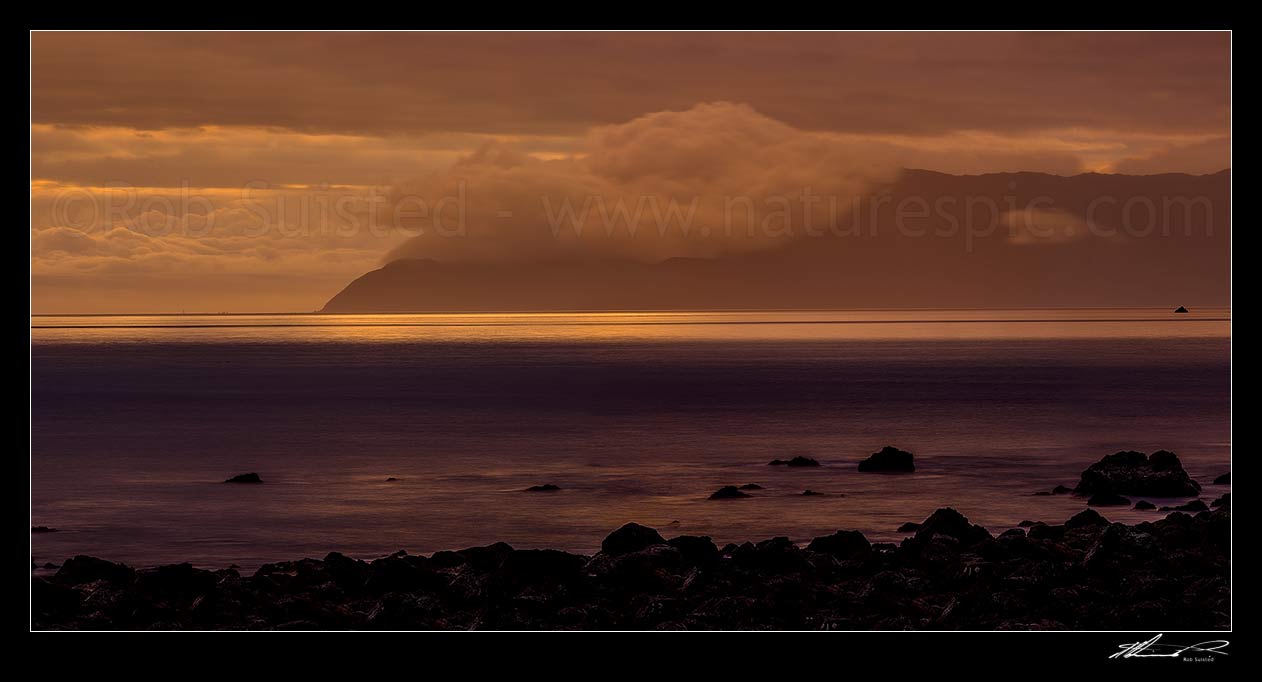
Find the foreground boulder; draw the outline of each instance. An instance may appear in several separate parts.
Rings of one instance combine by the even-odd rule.
[[[654,529],[635,523],[628,523],[611,533],[602,541],[601,550],[603,554],[614,556],[642,550],[653,545],[666,544],[665,539]]]
[[[843,559],[849,559],[866,553],[871,550],[871,544],[862,533],[855,531],[839,530],[831,535],[814,538],[806,548],[810,551],[826,554]]]
[[[874,453],[858,465],[858,471],[863,472],[876,472],[907,473],[914,472],[915,468],[912,453],[890,446],[886,446],[881,450]]]
[[[223,482],[228,483],[236,483],[253,484],[262,483],[262,480],[258,474],[253,472],[235,475]]]
[[[964,515],[952,508],[943,508],[936,511],[920,524],[920,528],[916,533],[915,538],[924,539],[934,535],[941,535],[954,538],[967,546],[991,538],[991,534],[983,527],[970,523]]]
[[[1080,480],[1074,491],[1078,495],[1104,494],[1161,497],[1181,497],[1196,496],[1202,487],[1188,476],[1176,454],[1166,451],[1155,452],[1150,456],[1134,451],[1123,451],[1105,457],[1082,472]]]

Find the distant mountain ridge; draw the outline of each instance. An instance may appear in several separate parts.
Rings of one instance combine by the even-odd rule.
[[[773,309],[849,307],[1132,306],[1226,305],[1230,298],[1230,170],[1203,176],[1176,174],[1133,176],[1089,173],[1065,177],[1032,172],[957,176],[921,170],[906,170],[893,182],[870,193],[885,198],[875,210],[861,210],[850,222],[861,221],[861,236],[798,237],[770,250],[720,258],[672,258],[656,263],[615,260],[490,263],[400,259],[355,279],[325,305],[322,312],[434,312]],[[1067,233],[1044,238],[1010,226],[1028,210]],[[923,199],[933,215],[895,221],[894,205],[914,203]],[[1149,208],[1162,216],[1150,226],[1145,215]],[[1084,228],[1089,214],[1096,231]]]

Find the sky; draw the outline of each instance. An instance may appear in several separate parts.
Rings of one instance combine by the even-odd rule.
[[[34,312],[314,311],[354,278],[400,256],[479,262],[608,258],[652,261],[679,256],[721,258],[769,249],[787,237],[773,229],[706,239],[652,231],[673,207],[701,225],[718,225],[726,199],[739,196],[758,206],[756,220],[768,220],[777,198],[812,193],[849,201],[915,167],[959,175],[1036,170],[1043,173],[1208,174],[1230,167],[1230,33],[74,33],[34,32],[31,37],[31,307]],[[620,217],[645,230],[627,239],[594,229]]]

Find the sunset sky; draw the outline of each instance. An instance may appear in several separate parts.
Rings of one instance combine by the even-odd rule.
[[[825,194],[852,196],[908,167],[962,175],[1009,171],[1210,174],[1230,167],[1230,33],[282,33],[33,33],[31,37],[32,312],[223,311],[310,311],[394,252],[455,261],[607,257],[724,256],[764,248],[757,238],[704,245],[650,236],[629,242],[549,240],[538,201],[601,197],[776,196],[804,186]],[[461,239],[417,241],[396,219],[408,196],[426,197],[432,207],[444,197],[462,197],[468,231]],[[396,220],[368,230],[365,217],[391,210]]]

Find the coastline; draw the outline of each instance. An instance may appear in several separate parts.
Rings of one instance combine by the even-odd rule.
[[[706,536],[663,537],[654,529],[630,523],[611,533],[593,557],[545,549],[516,550],[504,543],[420,556],[400,552],[367,562],[337,555],[266,564],[247,577],[233,569],[201,570],[184,563],[139,570],[84,555],[67,559],[51,577],[32,577],[32,629],[149,629],[524,630],[541,629],[1040,630],[1218,630],[1230,628],[1230,504],[1192,515],[1176,511],[1160,520],[1129,525],[1114,523],[1090,508],[1059,524],[1037,523],[1022,531],[1008,530],[996,537],[948,507],[934,512],[902,543],[871,543],[859,532],[841,530],[800,547],[782,537],[717,547]]]

